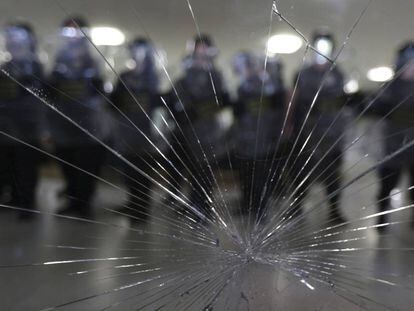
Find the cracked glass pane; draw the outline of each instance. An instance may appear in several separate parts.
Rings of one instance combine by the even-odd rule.
[[[4,0],[0,5],[1,30],[0,37],[0,284],[1,310],[410,310],[413,303],[413,188],[414,176],[412,123],[414,119],[414,41],[410,41],[414,6],[410,1],[296,0],[262,1],[233,0],[112,1],[39,1],[25,2]]]

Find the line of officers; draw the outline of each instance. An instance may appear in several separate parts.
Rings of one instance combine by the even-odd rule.
[[[145,220],[150,214],[149,203],[154,194],[154,180],[160,180],[169,198],[183,197],[183,184],[189,185],[190,192],[185,198],[194,214],[215,218],[220,207],[214,197],[215,167],[222,167],[229,163],[239,172],[243,211],[267,218],[268,205],[283,196],[294,202],[287,214],[298,215],[302,212],[302,202],[312,181],[316,179],[324,184],[329,200],[329,218],[336,222],[345,221],[339,208],[344,141],[347,119],[344,107],[348,102],[343,90],[344,74],[328,60],[334,56],[335,40],[329,32],[315,32],[312,45],[318,52],[311,54],[311,61],[296,74],[294,97],[282,80],[282,65],[278,59],[269,58],[264,68],[264,59],[248,51],[237,53],[233,60],[233,69],[240,79],[236,100],[232,100],[226,89],[222,74],[213,64],[218,51],[209,35],[196,36],[192,43],[191,51],[183,60],[183,73],[167,94],[160,94],[159,87],[160,78],[156,66],[157,52],[152,43],[144,38],[137,38],[128,45],[134,67],[120,74],[111,94],[104,92],[102,75],[92,52],[93,47],[87,37],[89,25],[81,17],[71,17],[63,22],[60,29],[61,43],[51,74],[46,76],[36,55],[36,39],[31,27],[24,23],[11,23],[4,28],[5,48],[11,58],[1,66],[0,89],[0,167],[1,186],[11,188],[11,205],[26,209],[34,209],[35,193],[42,150],[51,150],[61,167],[66,183],[65,193],[70,203],[59,212],[66,215],[91,216],[91,201],[102,166],[108,162],[108,153],[102,142],[117,152],[108,163],[120,162],[123,166],[113,168],[125,177],[129,201],[124,207],[126,213]],[[388,119],[384,140],[387,153],[394,153],[414,136],[411,128],[414,101],[411,96],[414,89],[414,67],[409,64],[414,58],[414,43],[408,42],[397,53],[396,68],[403,71],[381,94],[372,110]],[[405,164],[414,182],[414,158],[412,147],[379,167],[380,189],[378,196],[380,211],[388,209],[390,192],[396,186]],[[222,122],[222,113],[225,109],[233,111],[234,121],[230,128]],[[154,125],[155,114],[160,108],[164,112],[158,125]],[[396,113],[388,114],[398,102],[400,106]],[[378,223],[386,223],[386,216],[381,216]],[[30,213],[21,212],[21,218],[29,217]]]

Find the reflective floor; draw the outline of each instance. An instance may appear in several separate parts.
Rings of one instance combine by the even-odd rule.
[[[386,310],[391,306],[398,310],[410,310],[414,304],[414,297],[410,293],[414,283],[412,276],[414,255],[409,251],[414,245],[413,231],[410,226],[411,212],[407,210],[391,216],[390,221],[401,222],[380,235],[375,228],[363,229],[375,223],[374,218],[350,224],[339,230],[333,241],[352,239],[341,248],[354,248],[353,252],[337,256],[338,266],[331,264],[331,253],[313,258],[309,254],[305,259],[313,262],[307,266],[309,279],[296,275],[294,265],[289,269],[286,264],[255,261],[245,263],[245,267],[236,272],[221,264],[215,249],[190,245],[187,240],[171,239],[176,233],[167,226],[154,221],[144,224],[107,210],[120,205],[126,198],[125,194],[101,183],[95,199],[96,220],[90,222],[58,217],[51,215],[62,202],[57,193],[64,185],[53,165],[44,169],[38,192],[38,206],[42,212],[29,221],[17,221],[15,212],[3,208],[0,213],[0,245],[1,263],[0,276],[1,310],[39,310],[56,307],[60,310],[291,310]],[[341,202],[341,209],[348,220],[355,220],[376,212],[374,204],[377,188],[377,175],[373,172],[354,183],[344,191]],[[361,141],[347,151],[344,169],[344,180],[350,180],[359,172],[376,162],[381,149],[375,142],[379,139],[380,131],[368,131]],[[327,209],[321,206],[316,213],[309,213],[303,221],[314,232],[327,226]],[[305,211],[324,198],[325,193],[320,185],[315,185],[306,200]],[[152,201],[152,218],[171,213],[161,206],[161,193]],[[370,128],[374,120],[365,120],[350,132],[350,137],[356,137]],[[325,279],[312,277],[312,272],[331,274],[332,286],[317,282]],[[407,201],[404,194],[393,199],[393,207],[403,206]],[[227,197],[237,197],[237,185],[228,185]],[[226,239],[218,232],[220,248],[226,249]],[[407,184],[405,176],[399,187],[404,188]],[[196,228],[189,232],[197,235]],[[234,215],[235,223],[241,220]],[[355,234],[359,229],[364,234]],[[329,237],[323,241],[328,245]]]

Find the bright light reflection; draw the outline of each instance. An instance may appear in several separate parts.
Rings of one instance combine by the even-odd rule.
[[[367,71],[367,77],[370,81],[377,82],[383,82],[391,80],[394,74],[393,70],[389,67],[384,66],[373,68]]]
[[[351,80],[349,80],[344,86],[344,92],[347,94],[352,94],[358,92],[359,88],[359,84],[357,80],[353,79]]]
[[[298,36],[289,34],[277,34],[279,35],[274,35],[270,37],[267,43],[267,47],[269,55],[270,54],[291,54],[297,52],[301,47],[303,43],[301,39]]]
[[[122,31],[116,28],[112,27],[93,27],[91,30],[91,37],[92,41],[95,45],[102,46],[118,46],[124,43],[125,41],[125,36]]]

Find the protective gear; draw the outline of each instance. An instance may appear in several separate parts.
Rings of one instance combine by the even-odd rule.
[[[270,151],[275,149],[281,130],[283,124],[285,91],[280,73],[271,72],[273,76],[260,65],[260,59],[252,54],[246,53],[238,54],[234,59],[234,72],[241,74],[241,82],[238,89],[238,102],[235,109],[238,120],[239,143],[237,144],[239,149],[237,153],[241,157],[253,159],[265,159]],[[271,66],[281,66],[273,64]],[[279,77],[274,75],[279,73]]]
[[[153,45],[147,39],[143,38],[137,38],[131,42],[128,47],[131,59],[134,61],[135,65],[134,70],[141,72],[145,72],[146,75],[149,74],[153,77],[156,73],[155,58],[155,49]]]
[[[328,63],[328,59],[332,58],[335,46],[335,43],[332,35],[328,32],[320,31],[318,31],[314,33],[312,43],[313,47],[320,53],[315,53],[315,60],[314,58],[315,63],[320,64],[318,65],[323,65]]]
[[[396,65],[395,66],[397,71],[402,70],[403,70],[401,77],[403,80],[413,80],[414,78],[414,41],[410,41],[406,43],[399,49],[396,61]]]
[[[236,157],[239,163],[242,191],[244,198],[244,207],[245,211],[252,208],[261,215],[271,194],[271,187],[266,187],[268,179],[274,174],[274,170],[277,165],[273,160],[280,157],[287,141],[286,137],[280,137],[284,120],[285,106],[285,91],[280,70],[281,64],[276,60],[272,59],[269,67],[264,71],[264,60],[248,52],[243,52],[236,55],[233,60],[233,68],[236,74],[240,75],[240,84],[238,90],[238,99],[235,109],[237,120],[234,130],[236,137]],[[275,155],[279,151],[278,157]]]
[[[7,25],[4,31],[5,43],[6,50],[10,53],[11,58],[15,61],[26,61],[36,59],[35,51],[36,43],[35,37],[33,31],[29,25],[24,23],[13,23]]]
[[[405,74],[413,69],[410,63],[414,58],[413,51],[414,45],[412,42],[408,42],[399,50],[396,59],[396,67],[403,72],[392,82],[375,104],[374,108],[380,116],[386,116],[387,122],[384,129],[384,146],[385,156],[389,155],[399,150],[414,139],[414,132],[413,128],[414,124],[414,101],[412,98],[412,91],[414,87],[414,78],[411,73]],[[380,188],[377,197],[379,201],[379,209],[381,212],[390,208],[390,200],[389,196],[391,192],[398,184],[403,169],[407,169],[412,183],[414,180],[414,147],[411,147],[406,150],[377,168],[380,179]],[[383,215],[377,219],[379,224],[387,222],[387,216]],[[414,201],[414,192],[410,189],[410,198]],[[379,230],[387,228],[385,227],[378,227]]]
[[[85,27],[86,23],[81,20],[73,18],[66,21],[62,24],[61,34],[65,38],[62,47],[58,52],[53,70],[49,80],[51,101],[58,110],[100,140],[106,140],[108,135],[106,122],[107,114],[103,97],[103,82],[98,67],[89,50],[83,34],[78,33],[79,27]],[[48,110],[48,120],[50,127],[50,135],[56,147],[56,152],[61,158],[73,160],[73,164],[96,175],[98,175],[104,159],[102,147],[82,131],[54,111]],[[72,212],[86,215],[90,212],[89,204],[95,188],[96,182],[82,174],[74,173],[75,169],[64,166],[63,171],[67,181],[67,194],[72,198],[68,210],[63,212]],[[89,162],[93,153],[94,163]],[[77,186],[83,184],[83,189]]]
[[[73,16],[69,17],[63,21],[60,28],[60,32],[62,36],[67,38],[71,38],[75,40],[77,39],[84,38],[86,33],[87,35],[89,32],[89,25],[85,19],[83,17],[79,16]]]
[[[105,139],[107,134],[102,119],[105,114],[104,105],[104,101],[101,95],[103,92],[103,81],[97,63],[91,54],[88,45],[82,33],[76,34],[80,27],[86,27],[87,24],[80,18],[70,18],[62,24],[61,33],[65,40],[62,47],[57,54],[55,64],[50,77],[51,90],[51,96],[57,108],[63,113],[100,139]],[[49,121],[56,144],[61,145],[79,146],[86,143],[90,145],[91,141],[87,136],[74,126],[68,122],[63,120],[57,113],[52,111],[48,113]]]
[[[299,137],[298,146],[306,145],[307,148],[298,155],[297,163],[292,171],[298,187],[302,180],[323,156],[326,163],[332,164],[328,167],[320,165],[313,172],[308,181],[318,178],[324,183],[328,194],[337,193],[330,198],[331,218],[340,223],[343,219],[338,209],[340,194],[338,190],[340,187],[343,141],[336,141],[345,132],[347,119],[341,109],[345,102],[345,95],[343,90],[344,82],[344,76],[338,67],[331,69],[325,58],[320,56],[315,58],[313,63],[301,70],[295,77],[299,77],[297,91],[295,95],[294,112],[295,132],[298,136],[303,125],[303,130]],[[333,49],[333,37],[327,34],[321,35],[315,35],[316,48],[320,47],[320,52],[331,58]],[[301,194],[297,201],[297,210],[301,212],[301,201],[306,194],[309,182],[306,182],[297,193]],[[307,120],[306,116],[322,83],[322,87]],[[321,40],[326,40],[326,42],[318,44]],[[306,163],[306,170],[301,170]],[[299,152],[298,147],[294,152]]]
[[[45,106],[34,96],[27,91],[24,87],[41,94],[43,90],[43,69],[36,56],[36,41],[31,26],[24,23],[12,23],[7,25],[4,31],[7,51],[11,54],[11,60],[1,65],[0,82],[0,129],[9,135],[39,147],[41,139],[47,128],[45,120]],[[40,163],[39,153],[11,139],[1,135],[0,140],[0,169],[2,177],[0,186],[9,185],[12,189],[12,203],[17,206],[33,210],[35,202],[35,193],[38,177],[37,170]]]
[[[130,46],[131,57],[134,57],[134,51],[140,49],[145,54],[140,63],[134,69],[123,72],[120,76],[120,80],[116,84],[112,97],[112,102],[136,124],[139,129],[151,140],[151,133],[152,125],[151,118],[155,108],[161,104],[159,97],[159,80],[154,63],[154,50],[151,43],[138,39]],[[154,152],[153,148],[145,137],[137,132],[137,129],[127,121],[118,112],[114,111],[114,115],[117,121],[117,124],[119,136],[116,140],[116,147],[122,152],[137,154],[145,154]],[[135,148],[139,146],[139,149]]]
[[[218,52],[218,50],[210,36],[206,34],[201,34],[200,36],[196,35],[192,40],[188,42],[187,47],[187,53],[193,55],[195,56],[193,57],[207,57],[211,59],[212,59],[217,56]]]
[[[412,89],[414,85],[414,76],[412,72],[414,67],[414,42],[410,41],[406,43],[398,50],[395,65],[396,69],[401,72],[386,90],[376,104],[374,109],[381,115],[385,115],[391,110],[393,106],[403,102],[388,118],[389,130],[394,131],[407,129],[413,126],[413,104],[411,99]],[[392,148],[387,151],[392,152]]]
[[[122,73],[118,82],[112,95],[112,101],[116,107],[130,119],[135,125],[133,125],[114,109],[113,117],[116,122],[117,134],[115,140],[115,147],[120,152],[131,162],[137,167],[149,175],[152,173],[153,159],[157,152],[150,142],[154,143],[152,118],[156,108],[162,104],[159,95],[159,78],[156,71],[154,60],[154,55],[155,51],[151,43],[144,39],[137,38],[129,46],[130,53],[136,64],[135,68]],[[142,219],[149,215],[145,212],[149,207],[150,197],[149,193],[152,185],[151,181],[147,178],[129,167],[125,167],[125,172],[129,175],[126,179],[129,191],[132,195],[129,204],[131,209],[143,209],[144,213],[141,212],[140,215],[133,215]],[[129,215],[133,210],[126,211]],[[136,197],[142,198],[139,202]],[[142,134],[137,129],[138,127]],[[134,202],[137,203],[134,207]]]
[[[50,83],[53,89],[51,91],[53,102],[60,111],[100,139],[105,139],[107,134],[102,121],[105,113],[104,102],[100,94],[103,93],[103,85],[102,80],[95,63],[90,63],[86,66],[82,68],[73,68],[70,63],[58,56],[55,67],[50,78]],[[69,122],[65,121],[53,110],[48,113],[49,124],[56,143],[60,145],[67,145],[78,146],[91,143],[90,139],[82,132]]]
[[[219,121],[218,116],[223,106],[227,105],[229,101],[228,95],[224,87],[223,81],[221,73],[216,70],[210,71],[195,66],[187,69],[183,78],[176,83],[176,88],[181,97],[183,108],[179,102],[175,106],[180,109],[179,117],[182,122],[186,122],[185,119],[184,110],[186,111],[194,127],[197,134],[205,148],[211,144],[217,148],[215,151],[216,157],[220,158],[225,154],[225,150],[219,147],[226,137]],[[191,132],[192,130],[187,126],[184,127],[188,130],[188,136],[194,136]],[[195,152],[201,149],[193,146]],[[195,139],[192,143],[199,144]],[[211,157],[210,151],[206,157]],[[217,95],[218,104],[216,100]]]
[[[213,46],[212,41],[205,36],[201,36],[201,39],[194,40],[194,54],[186,56],[186,60],[183,77],[174,84],[180,98],[176,98],[174,90],[169,97],[169,104],[176,120],[179,124],[179,128],[183,130],[184,136],[179,130],[174,136],[173,146],[177,150],[183,150],[184,159],[188,159],[189,166],[192,171],[191,183],[194,187],[190,195],[190,201],[207,215],[211,215],[211,201],[205,195],[211,196],[212,184],[205,185],[201,182],[205,187],[201,189],[199,182],[207,178],[200,177],[200,173],[211,174],[207,162],[211,164],[221,160],[226,154],[226,144],[227,132],[220,123],[219,115],[223,107],[229,104],[229,97],[224,85],[222,75],[214,66],[210,50]],[[179,160],[172,151],[170,157],[178,170],[185,171]],[[183,179],[172,169],[170,173],[172,182],[179,187],[176,182]],[[210,175],[207,179],[211,179]]]
[[[283,92],[285,91],[285,88],[283,80],[283,66],[281,62],[277,58],[273,57],[267,59],[266,70],[267,80],[268,78],[269,82],[265,84],[265,90],[264,88],[265,93],[270,94],[274,93]]]
[[[184,63],[185,68],[190,68],[199,67],[205,70],[210,70],[213,66],[213,62],[215,58],[218,54],[218,50],[210,36],[206,34],[202,34],[199,36],[195,36],[187,45],[187,55],[184,59],[183,65]]]
[[[88,24],[80,17],[72,17],[74,18],[69,18],[62,23],[60,33],[61,48],[58,52],[57,64],[58,64],[57,70],[62,71],[76,70],[83,71],[92,60],[89,46],[90,44],[85,35],[89,34]]]
[[[237,53],[233,58],[232,63],[234,73],[238,76],[239,76],[241,81],[243,81],[253,74],[259,73],[260,69],[260,65],[259,58],[252,54],[252,53],[245,51]]]

